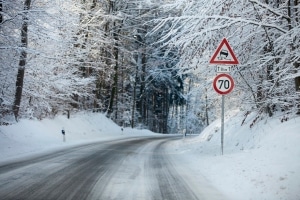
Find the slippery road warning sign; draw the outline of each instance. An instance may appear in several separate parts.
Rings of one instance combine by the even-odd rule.
[[[227,74],[218,74],[220,75],[216,76],[213,82],[213,87],[216,92],[222,95],[228,94],[229,93],[233,90],[234,84],[234,82],[231,76]]]
[[[209,63],[212,64],[221,64],[225,65],[230,64],[235,65],[239,64],[239,62],[233,51],[226,38],[225,37],[219,45],[215,52],[211,58]]]

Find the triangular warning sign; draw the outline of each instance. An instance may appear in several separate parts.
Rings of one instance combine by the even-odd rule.
[[[239,64],[239,62],[236,57],[233,51],[226,38],[224,38],[220,44],[211,58],[210,62],[208,63],[213,64],[221,64],[225,65],[230,64],[235,65]]]

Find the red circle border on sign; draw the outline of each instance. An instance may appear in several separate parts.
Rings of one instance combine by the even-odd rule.
[[[220,74],[214,78],[213,85],[214,90],[218,93],[222,95],[225,95],[229,93],[233,90],[234,86],[234,81],[232,77],[230,75],[226,74]],[[231,87],[226,91],[225,92],[221,91],[217,88],[217,80],[221,77],[225,77],[229,79],[231,83]]]

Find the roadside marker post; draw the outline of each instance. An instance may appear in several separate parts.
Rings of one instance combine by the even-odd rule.
[[[67,142],[66,141],[65,131],[63,127],[62,130],[62,132],[61,130],[63,137],[63,142]]]

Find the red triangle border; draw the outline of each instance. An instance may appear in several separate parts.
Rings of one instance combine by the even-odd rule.
[[[235,65],[239,64],[239,62],[233,51],[226,38],[223,38],[222,42],[219,45],[217,49],[211,58],[209,63],[212,64],[225,64],[223,65],[230,64]],[[234,60],[215,60],[224,44],[226,45],[227,49],[228,49],[230,54],[233,59]]]

